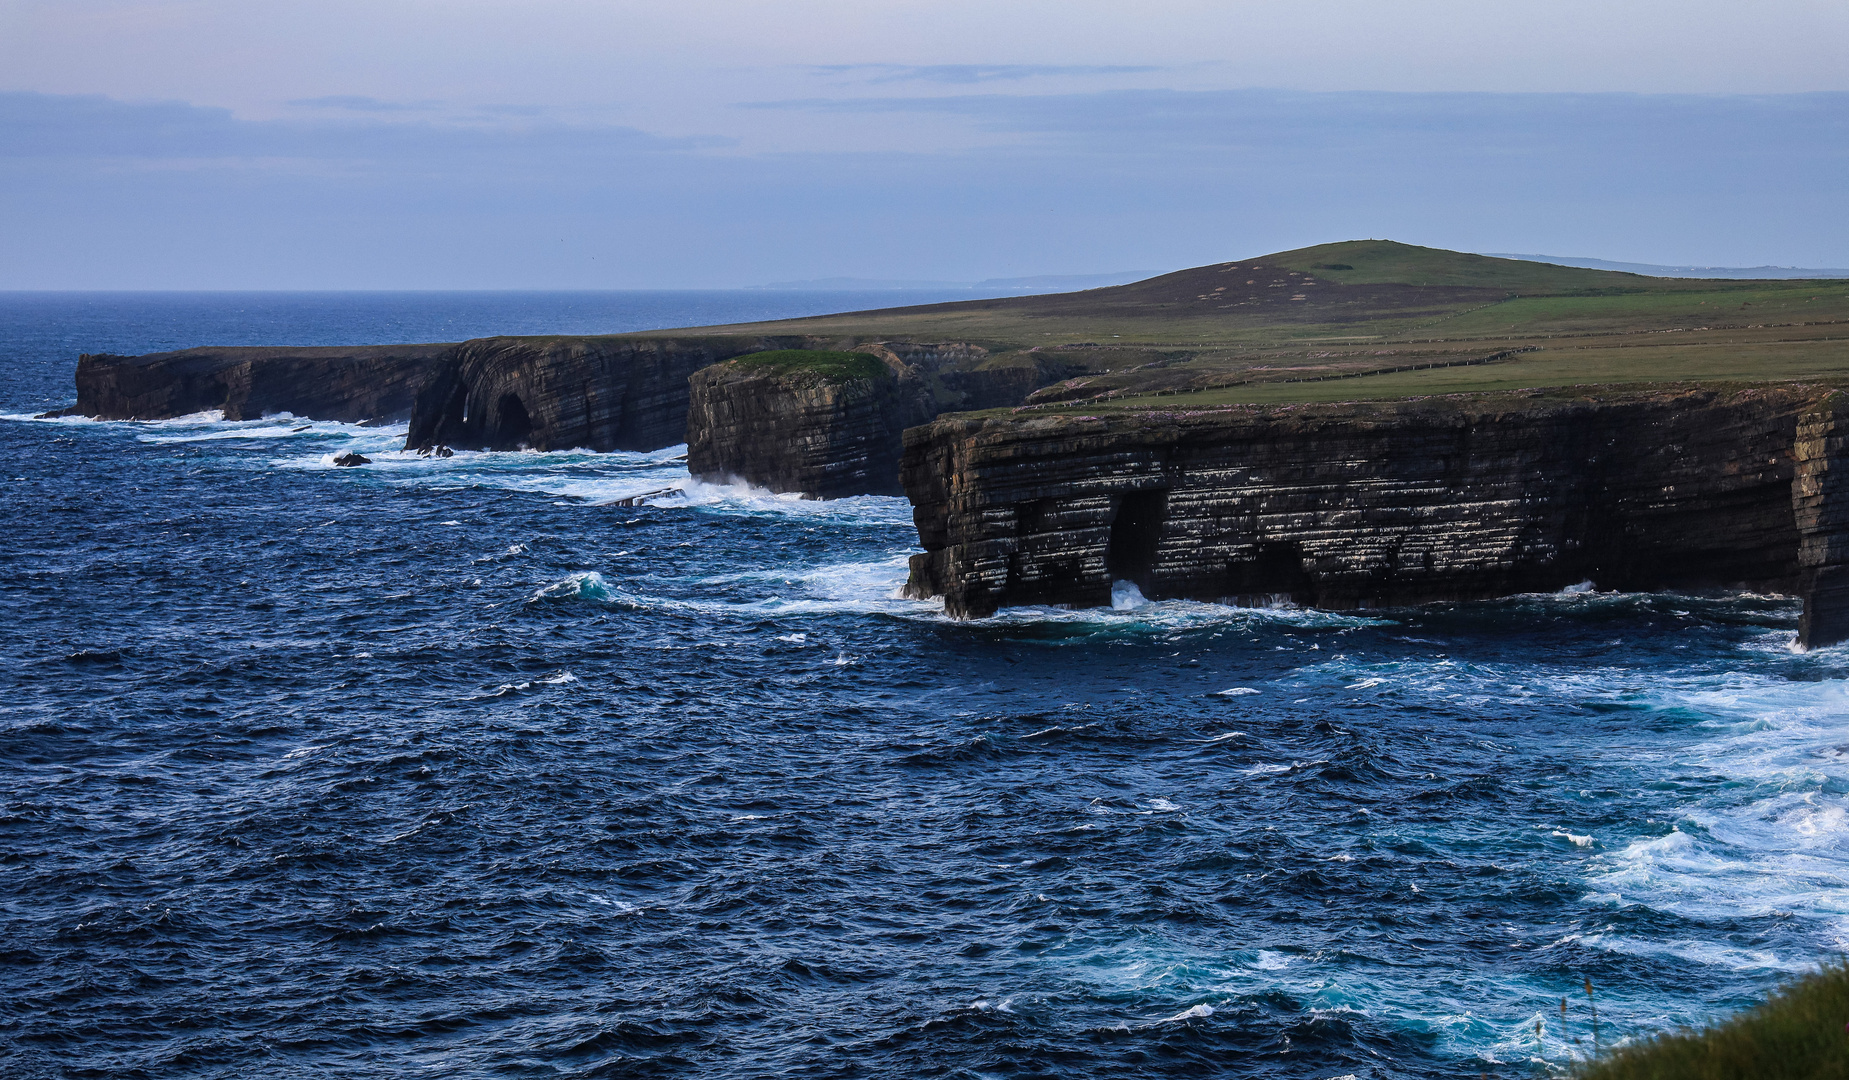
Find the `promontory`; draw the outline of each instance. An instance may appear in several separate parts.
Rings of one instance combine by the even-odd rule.
[[[1048,296],[979,300],[765,323],[598,337],[492,338],[459,343],[338,348],[203,348],[137,357],[85,355],[78,365],[76,414],[153,419],[216,409],[232,420],[277,413],[361,422],[408,420],[408,447],[652,450],[686,441],[693,474],[827,497],[903,492],[912,501],[920,542],[906,590],[968,618],[1018,604],[1104,605],[1120,581],[1150,596],[1354,609],[1480,598],[1587,583],[1599,589],[1755,588],[1803,596],[1802,643],[1820,646],[1849,638],[1849,471],[1843,466],[1849,380],[1849,282],[1656,278],[1360,240],[1204,266],[1122,286]]]

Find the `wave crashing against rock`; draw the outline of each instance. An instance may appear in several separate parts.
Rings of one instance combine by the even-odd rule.
[[[977,617],[1025,604],[1108,605],[1115,581],[1129,581],[1149,597],[1269,603],[1285,597],[1303,606],[1348,610],[1554,591],[1589,579],[1605,589],[1638,590],[1738,586],[1803,594],[1802,645],[1849,640],[1849,506],[1843,457],[1843,392],[1791,386],[1725,391],[1683,389],[1594,397],[1536,392],[1385,403],[1234,408],[1190,413],[1127,412],[1103,417],[945,418],[907,432],[902,472],[925,550],[912,558],[907,594],[942,598],[952,616]]]

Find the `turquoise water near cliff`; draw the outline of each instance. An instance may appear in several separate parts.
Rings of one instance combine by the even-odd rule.
[[[1417,1077],[1550,1075],[1590,1045],[1589,977],[1606,1040],[1716,1016],[1849,946],[1849,651],[1793,652],[1796,605],[1771,596],[1571,593],[1351,616],[1143,600],[1126,589],[1109,611],[1025,609],[966,624],[896,594],[916,538],[903,499],[817,503],[688,481],[680,454],[469,453],[434,461],[396,452],[403,430],[289,420],[35,421],[30,414],[68,403],[76,353],[220,344],[447,340],[495,332],[587,332],[731,321],[936,297],[642,293],[557,295],[0,295],[0,508],[7,520],[0,602],[0,1070],[10,1076],[1140,1076]],[[666,486],[683,494],[640,508],[597,503]],[[375,458],[367,469],[331,466],[349,448]]]

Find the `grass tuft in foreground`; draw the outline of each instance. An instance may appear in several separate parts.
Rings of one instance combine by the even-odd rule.
[[[831,381],[888,378],[892,373],[878,357],[864,353],[811,350],[777,350],[750,354],[737,358],[732,362],[745,369],[767,369],[778,375],[806,372],[815,374]]]
[[[1582,1080],[1845,1080],[1849,1072],[1849,963],[1838,962],[1788,984],[1764,1003],[1718,1025],[1698,1032],[1685,1030],[1620,1047],[1581,1067],[1576,1074]]]

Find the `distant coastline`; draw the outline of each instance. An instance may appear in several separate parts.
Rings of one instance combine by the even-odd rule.
[[[966,290],[977,292],[1025,294],[1076,291],[1131,283],[1154,275],[1145,272],[1126,271],[1114,273],[1081,275],[1044,275],[975,281],[957,281],[839,277],[798,281],[776,282],[746,288],[752,290],[808,291],[827,290],[856,291]]]
[[[1728,279],[1732,280],[1849,278],[1849,268],[1810,268],[1763,266],[1749,268],[1683,265],[1677,266],[1624,262],[1582,257],[1563,257],[1534,254],[1482,253],[1487,256],[1581,268],[1617,271],[1656,277]]]

